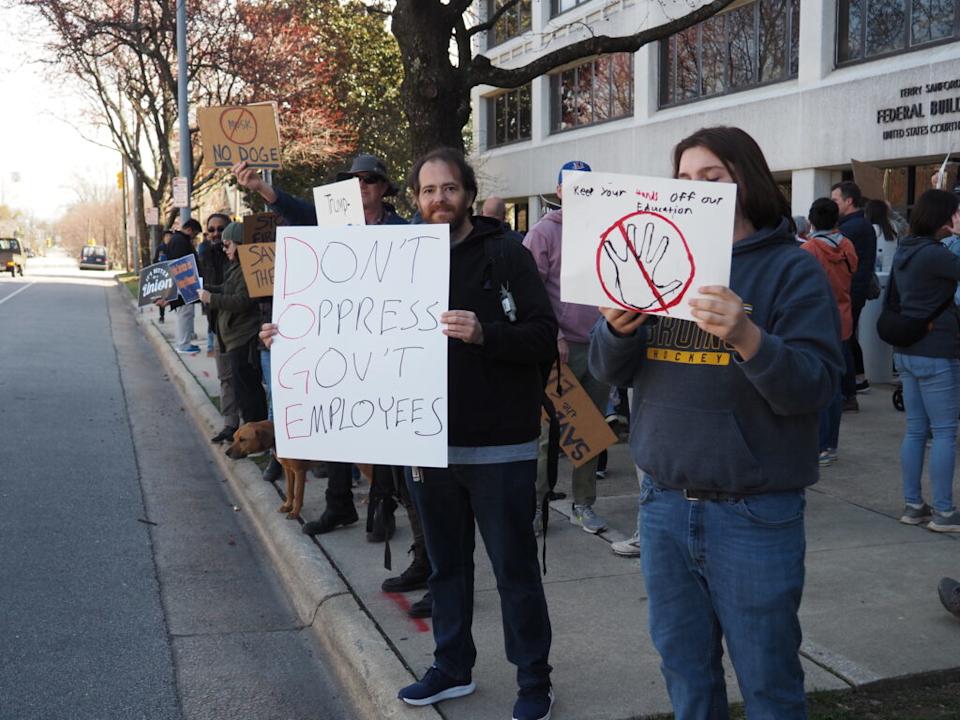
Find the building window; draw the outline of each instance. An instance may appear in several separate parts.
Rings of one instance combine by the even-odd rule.
[[[488,47],[493,47],[509,39],[517,36],[531,29],[531,0],[515,0],[515,4],[503,13],[491,30],[487,31],[487,41]],[[512,0],[486,0],[486,17],[490,18],[505,4]]]
[[[590,0],[551,0],[551,18],[565,12],[589,1]]]
[[[960,0],[839,0],[838,5],[837,54],[837,64],[860,61],[907,51],[926,45],[960,38]]]
[[[520,88],[502,93],[486,99],[488,111],[488,136],[487,147],[493,147],[530,139],[531,135],[531,88],[529,84]]]
[[[603,56],[552,75],[550,79],[552,114],[551,130],[555,132],[599,123],[633,115],[633,56],[627,52]]]
[[[660,106],[663,107],[790,79],[798,75],[799,20],[800,0],[755,0],[729,11],[712,17],[660,43]]]

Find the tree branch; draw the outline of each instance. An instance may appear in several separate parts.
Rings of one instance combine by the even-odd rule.
[[[635,52],[648,43],[666,38],[684,30],[712,16],[731,4],[735,0],[713,0],[689,14],[661,25],[629,36],[615,37],[597,35],[578,41],[540,57],[519,68],[507,69],[494,66],[486,56],[478,55],[474,57],[466,74],[468,86],[487,85],[502,88],[516,88],[569,62],[599,54],[622,52]]]
[[[503,15],[503,14],[517,5],[521,0],[507,0],[484,22],[473,26],[466,31],[466,36],[468,39],[477,34],[483,32],[490,30]]]

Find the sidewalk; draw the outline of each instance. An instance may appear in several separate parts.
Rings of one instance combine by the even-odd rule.
[[[870,395],[860,395],[861,413],[843,416],[839,462],[823,471],[821,481],[807,493],[807,578],[801,616],[804,638],[802,653],[808,691],[847,688],[887,678],[960,666],[960,625],[943,610],[935,594],[939,577],[960,574],[960,539],[897,523],[902,503],[899,472],[899,445],[905,417],[891,405],[891,387],[875,387]],[[624,444],[611,448],[607,479],[598,482],[597,512],[612,526],[604,535],[591,536],[568,522],[569,500],[554,502],[547,542],[547,570],[544,582],[554,633],[551,659],[557,696],[553,718],[623,720],[669,712],[670,706],[646,625],[645,593],[638,561],[614,556],[608,544],[632,535],[637,515],[637,481]],[[329,558],[372,627],[407,670],[419,675],[431,663],[433,647],[429,621],[411,621],[403,610],[422,593],[399,596],[382,594],[379,583],[407,567],[410,532],[402,509],[397,512],[398,530],[392,542],[393,572],[383,569],[383,545],[366,542],[363,523],[366,488],[359,488],[357,504],[362,523],[318,537],[317,559]],[[451,720],[507,718],[515,695],[514,668],[505,661],[496,586],[484,552],[478,546],[474,633],[479,653],[474,675],[478,690],[473,696],[437,705],[440,715]],[[165,365],[186,376],[187,370],[210,396],[219,394],[213,358],[177,355],[169,344],[176,323],[157,324],[158,314],[152,306],[137,316],[141,323],[159,330],[167,341]],[[377,716],[436,718],[431,709],[408,710],[391,704],[398,673],[379,674],[375,665],[361,684],[381,702]],[[314,520],[322,510],[325,480],[309,477],[302,517]],[[292,595],[313,582],[313,577],[285,574]],[[274,514],[276,501],[265,495],[246,511]],[[206,319],[197,312],[198,343],[205,351]],[[569,493],[569,464],[561,464],[559,489]],[[728,690],[732,702],[740,700],[735,678],[728,669]],[[252,463],[224,461],[233,469]],[[281,527],[273,517],[268,527]],[[268,546],[278,538],[264,537]]]

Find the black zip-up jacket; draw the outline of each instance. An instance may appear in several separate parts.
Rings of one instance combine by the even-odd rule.
[[[448,384],[448,441],[450,446],[479,447],[516,444],[535,440],[540,432],[540,407],[545,380],[540,369],[556,357],[558,325],[532,256],[522,245],[505,237],[501,223],[491,218],[474,216],[472,233],[451,249],[449,306],[451,310],[473,310],[482,324],[483,345],[468,344],[456,339],[449,339]],[[517,321],[510,323],[501,306],[499,284],[506,285],[515,300]]]
[[[877,246],[876,233],[871,224],[866,220],[863,209],[859,209],[841,218],[838,224],[839,231],[853,243],[858,257],[858,267],[852,278],[851,287],[851,295],[865,298],[871,278],[875,271]]]

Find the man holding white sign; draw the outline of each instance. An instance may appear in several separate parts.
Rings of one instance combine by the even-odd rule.
[[[355,177],[359,181],[363,220],[365,225],[406,225],[406,221],[398,215],[393,207],[382,200],[385,196],[395,194],[399,188],[390,180],[384,162],[371,155],[361,154],[355,158],[349,172],[337,174],[339,182]],[[326,508],[319,519],[305,523],[303,530],[308,535],[322,534],[353,523],[359,519],[353,502],[352,489],[352,465],[348,463],[327,462],[328,484],[326,492]],[[258,193],[276,213],[286,219],[287,224],[295,226],[317,226],[319,218],[316,207],[267,184],[255,169],[242,162],[233,166],[232,171],[241,186]],[[368,518],[368,540],[377,541],[388,539],[393,534],[395,523],[393,516],[394,504],[391,492],[388,488],[386,468],[376,468],[371,488]],[[423,586],[428,570],[423,568],[424,563],[415,561],[416,571],[416,582],[404,584],[402,589],[413,589]],[[360,223],[354,212],[347,212],[345,221],[338,223],[335,218],[324,215],[324,226],[346,225],[352,219]],[[418,523],[411,517],[415,537],[419,536]],[[416,557],[423,557],[422,544],[414,541],[421,549]]]
[[[356,177],[359,182],[365,225],[387,225],[406,224],[406,222],[384,198],[397,194],[398,188],[389,178],[386,166],[380,158],[367,154],[360,154],[354,159],[349,171],[338,173],[337,180],[341,181]],[[285,218],[289,225],[318,226],[317,209],[314,205],[299,199],[265,182],[255,168],[248,167],[247,163],[242,162],[233,166],[232,171],[241,186],[258,193],[273,211]]]
[[[429,558],[434,570],[428,583],[433,597],[434,664],[418,682],[400,690],[399,697],[408,704],[420,706],[470,694],[476,689],[471,676],[477,653],[472,636],[475,530],[478,526],[496,576],[501,605],[507,657],[517,668],[519,691],[512,716],[518,720],[548,718],[553,699],[548,658],[552,634],[540,575],[532,523],[534,517],[536,464],[544,375],[541,369],[556,357],[557,323],[533,259],[525,248],[505,237],[499,221],[469,214],[478,190],[473,170],[458,151],[439,147],[416,162],[410,177],[425,230],[432,224],[450,224],[450,310],[440,316],[448,341],[448,467],[417,468],[410,488],[424,528]]]

